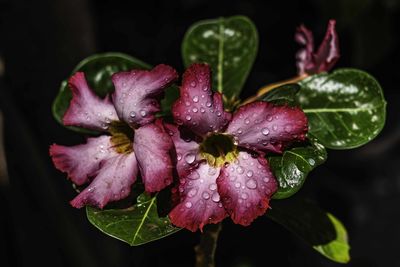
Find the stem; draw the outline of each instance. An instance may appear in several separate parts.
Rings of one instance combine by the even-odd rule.
[[[212,224],[205,228],[200,240],[200,243],[195,247],[196,259],[196,267],[215,267],[215,254],[217,245],[218,238],[223,225],[219,224]]]

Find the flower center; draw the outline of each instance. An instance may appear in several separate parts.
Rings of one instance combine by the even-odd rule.
[[[219,167],[223,166],[226,162],[230,162],[234,161],[237,157],[238,153],[237,146],[235,145],[233,137],[230,135],[218,133],[213,133],[205,138],[203,142],[201,143],[200,148],[200,155],[207,160],[208,164],[215,167]]]
[[[128,154],[132,152],[133,150],[134,130],[125,123],[118,121],[112,121],[109,127],[109,131],[111,134],[111,142],[113,146],[113,147],[118,153],[123,154]]]

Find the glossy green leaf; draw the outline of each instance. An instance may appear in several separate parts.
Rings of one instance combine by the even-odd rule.
[[[172,234],[180,230],[172,225],[168,217],[159,217],[157,210],[157,203],[156,196],[152,197],[143,192],[137,199],[137,203],[129,208],[123,209],[109,209],[101,210],[91,207],[87,207],[87,216],[90,222],[100,230],[106,234],[123,241],[133,246],[141,245],[152,241],[157,240]]]
[[[345,228],[341,222],[331,214],[327,213],[328,218],[330,219],[335,229],[336,233],[336,238],[327,244],[314,246],[316,250],[328,258],[334,261],[341,263],[346,263],[350,261],[350,257],[349,253],[350,247],[348,243],[348,239],[347,232]]]
[[[384,126],[386,115],[386,103],[379,83],[371,76],[365,72],[353,69],[339,69],[330,74],[324,73],[311,76],[303,80],[299,83],[302,88],[297,94],[297,100],[307,115],[309,122],[309,132],[313,135],[326,147],[334,149],[346,149],[358,147],[368,142],[378,135]]]
[[[182,48],[183,59],[186,67],[195,62],[205,62],[211,65],[213,73],[213,89],[225,95],[225,102],[231,103],[238,97],[254,62],[258,47],[258,34],[256,28],[249,18],[242,16],[234,16],[232,17],[201,21],[191,26],[184,37]]]
[[[295,104],[296,96],[297,92],[299,91],[301,87],[297,84],[286,84],[275,88],[263,95],[257,99],[261,100],[279,105],[289,104],[291,106]]]
[[[137,69],[149,69],[151,66],[130,56],[120,53],[105,53],[91,56],[80,62],[74,69],[71,75],[78,71],[84,72],[87,80],[92,89],[100,96],[103,97],[108,93],[112,92],[114,89],[111,79],[111,75],[116,72],[125,71],[136,68]],[[53,103],[52,109],[55,119],[62,124],[62,118],[69,106],[72,96],[71,92],[67,86],[67,81],[63,81],[61,84],[59,93]],[[80,132],[89,132],[91,131],[76,127],[67,127]]]
[[[296,147],[285,151],[282,155],[269,157],[269,162],[273,172],[278,181],[279,185],[278,191],[273,196],[273,198],[278,199],[288,198],[297,192],[302,186],[309,172],[319,165],[326,161],[327,155],[325,148],[320,144],[319,144],[315,138],[310,137],[310,144],[303,147]]]
[[[294,197],[283,200],[275,200],[271,201],[271,208],[265,215],[279,224],[280,224],[303,240],[324,256],[336,262],[343,263],[347,263],[350,259],[349,251],[350,247],[348,243],[346,230],[342,224],[332,215],[322,210],[312,202],[299,198]]]

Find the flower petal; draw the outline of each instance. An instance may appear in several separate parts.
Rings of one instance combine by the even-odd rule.
[[[306,116],[301,109],[285,106],[276,106],[267,102],[258,101],[247,104],[239,108],[235,113],[227,129],[227,133],[232,134],[240,146],[255,150],[262,150],[276,152],[282,152],[284,147],[295,141],[300,141],[304,140],[308,129],[308,124]]]
[[[231,114],[224,111],[221,93],[213,93],[211,89],[210,72],[210,67],[206,64],[193,64],[184,72],[182,84],[180,91],[180,97],[174,104],[172,109],[174,118],[177,124],[186,126],[195,133],[202,136],[209,132],[218,131],[222,130],[230,120]]]
[[[183,128],[178,128],[177,126],[170,124],[165,124],[169,134],[174,144],[176,153],[176,168],[179,176],[182,177],[187,176],[192,169],[197,168],[201,158],[199,154],[199,144],[196,136],[195,136]]]
[[[134,152],[129,154],[120,154],[103,162],[101,169],[97,173],[97,175],[90,185],[69,203],[76,208],[81,208],[86,205],[93,205],[102,208],[110,202],[120,200],[127,197],[130,193],[132,184],[136,181],[137,173],[137,163]]]
[[[224,206],[234,222],[245,226],[249,225],[253,220],[259,216],[264,214],[269,206],[268,203],[272,195],[277,189],[277,183],[269,167],[267,160],[262,157],[256,158],[252,157],[248,152],[240,152],[238,158],[237,163],[232,163],[222,168],[220,177],[217,180],[218,189]]]
[[[330,20],[327,29],[324,39],[318,49],[318,51],[314,54],[313,34],[303,24],[298,28],[295,37],[296,42],[306,47],[299,50],[296,55],[297,62],[297,66],[299,75],[308,74],[313,74],[328,71],[332,68],[340,57],[338,38],[335,28],[336,20]]]
[[[141,127],[135,131],[134,144],[134,149],[138,162],[143,182],[145,186],[145,190],[148,192],[154,192],[159,191],[171,184],[173,179],[172,174],[173,166],[171,160],[170,151],[174,147],[169,135],[164,130],[161,120],[157,120],[154,124],[148,124]]]
[[[145,70],[134,70],[126,72],[121,72],[113,74],[112,79],[115,87],[115,91],[113,95],[113,99],[119,118],[134,127],[152,122],[155,118],[155,113],[161,110],[157,98],[163,91],[163,89],[169,86],[178,76],[176,71],[172,67],[161,64],[149,71]]]
[[[81,185],[89,181],[89,177],[93,175],[100,167],[100,163],[104,160],[116,156],[117,152],[112,147],[109,136],[102,136],[94,138],[88,138],[86,144],[78,145],[70,147],[53,144],[50,148],[50,155],[56,168],[63,172],[66,172],[71,180],[77,185]]]
[[[107,131],[109,124],[113,121],[118,120],[117,114],[113,105],[108,96],[102,99],[98,96],[90,89],[83,72],[77,72],[70,78],[68,83],[72,93],[72,99],[68,108],[63,118],[64,125],[71,126],[76,126],[99,131]]]
[[[203,161],[196,170],[193,170],[187,177],[181,177],[181,183],[179,187],[180,197],[181,202],[169,213],[169,217],[174,225],[185,228],[194,232],[198,229],[202,230],[205,224],[217,223],[223,220],[228,215],[222,205],[217,189],[216,180],[220,172],[220,168],[213,168]]]

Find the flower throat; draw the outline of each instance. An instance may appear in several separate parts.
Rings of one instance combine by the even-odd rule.
[[[207,136],[201,144],[200,147],[200,153],[204,159],[206,159],[209,165],[216,167],[220,167],[227,163],[234,161],[237,157],[238,153],[237,146],[235,145],[233,137],[226,134],[214,133]]]

